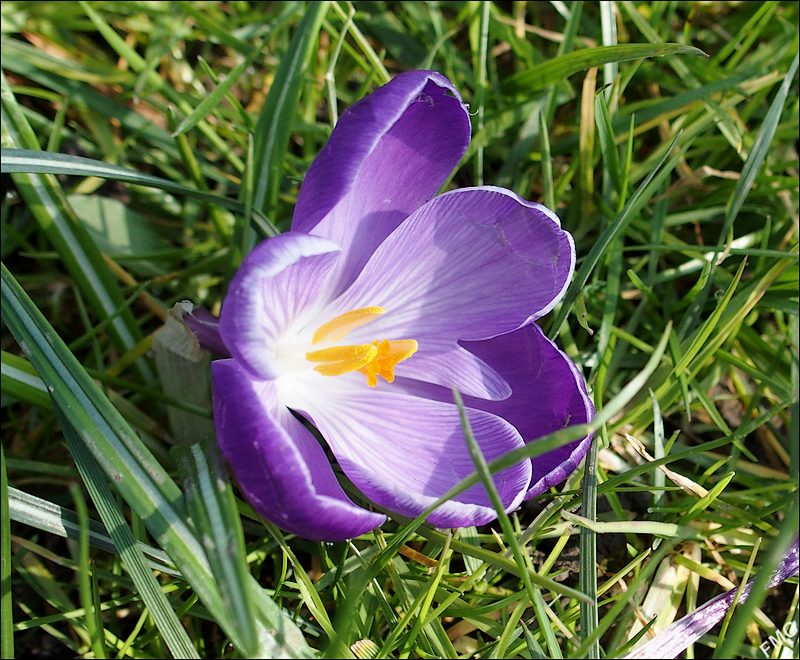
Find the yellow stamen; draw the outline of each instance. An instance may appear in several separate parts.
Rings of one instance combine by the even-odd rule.
[[[312,338],[312,344],[317,344],[324,341],[329,342],[335,342],[340,340],[347,336],[353,330],[372,321],[376,318],[384,313],[384,309],[377,306],[363,308],[354,310],[338,316],[319,327],[315,332]]]
[[[418,342],[412,339],[396,340],[390,341],[385,339],[381,341],[375,340],[372,345],[377,349],[377,355],[359,370],[367,377],[367,384],[371,387],[377,386],[377,375],[381,376],[389,383],[393,382],[395,377],[394,372],[396,365],[412,356],[418,349]]]
[[[371,344],[360,344],[333,346],[305,353],[306,359],[313,363],[321,363],[313,368],[322,375],[335,376],[357,371],[365,375],[369,386],[374,388],[377,384],[377,377],[381,376],[389,383],[393,382],[395,377],[394,373],[396,365],[412,356],[418,349],[418,342],[412,339],[390,340],[374,340]],[[312,345],[324,342],[329,344],[341,340],[354,330],[372,321],[385,312],[382,307],[372,306],[354,310],[340,315],[318,327],[312,338]]]
[[[376,340],[370,344],[336,346],[306,353],[306,360],[320,364],[313,369],[325,376],[336,376],[358,370],[367,377],[367,382],[370,387],[377,386],[377,376],[382,376],[389,384],[395,380],[394,372],[396,365],[412,356],[418,349],[418,341],[409,339],[399,340],[385,340]]]
[[[316,371],[327,376],[336,376],[358,370],[372,362],[379,355],[379,349],[373,344],[364,344],[360,345],[349,345],[332,347],[306,353],[306,357],[309,361],[323,363],[315,367]]]

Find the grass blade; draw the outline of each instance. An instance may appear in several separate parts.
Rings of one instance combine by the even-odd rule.
[[[198,654],[175,612],[164,595],[122,512],[107,483],[107,479],[94,458],[82,443],[75,428],[60,409],[56,407],[57,413],[71,452],[89,493],[121,559],[169,649],[175,658],[199,658]]]
[[[13,487],[9,487],[9,514],[12,520],[60,537],[78,540],[80,531],[77,514],[73,511]],[[169,575],[179,577],[180,573],[175,568],[167,555],[161,550],[137,541],[137,545],[146,558],[150,568]],[[97,549],[117,554],[117,547],[101,523],[91,519],[90,524],[90,541]]]
[[[775,98],[771,104],[732,194],[727,203],[724,221],[715,250],[715,255],[723,250],[735,221],[751,189],[760,170],[774,136],[798,67],[798,53],[794,58]],[[689,309],[679,329],[679,335],[682,336],[695,325],[705,303],[714,279],[709,276],[703,289]],[[716,257],[711,266],[712,275],[719,264]]]
[[[73,483],[70,488],[78,516],[79,526],[79,561],[78,566],[79,588],[81,604],[84,611],[84,622],[90,638],[92,650],[95,658],[107,658],[105,646],[102,620],[99,619],[99,603],[95,600],[91,582],[90,571],[92,567],[89,556],[89,519],[86,503],[78,485]]]
[[[257,123],[254,141],[254,168],[258,174],[251,205],[268,217],[275,211],[281,179],[281,172],[292,127],[297,111],[297,107],[305,73],[314,52],[313,46],[320,31],[320,27],[328,8],[328,1],[306,4],[306,13],[293,38],[288,50],[284,53]]]
[[[211,572],[202,547],[187,524],[187,514],[177,503],[183,502],[181,491],[73,356],[3,264],[2,269],[2,311],[5,322],[25,351],[59,407],[64,410],[95,458],[131,507],[146,523],[150,531],[173,560],[211,613],[224,611],[224,601]],[[283,618],[260,620],[259,643],[291,657],[303,656],[307,651],[301,643],[302,636],[291,621]],[[224,617],[217,620],[238,648],[245,647],[238,630]]]
[[[208,444],[204,449],[197,443],[190,446],[176,447],[177,461],[196,533],[202,539],[212,572],[219,586],[225,610],[221,615],[232,620],[242,637],[243,649],[249,657],[258,652],[257,630],[248,585],[249,574],[245,554],[244,538],[238,512],[230,485],[222,470],[221,458],[209,453],[214,449]]]
[[[182,120],[172,134],[173,138],[192,129],[197,123],[205,118],[221,101],[243,74],[262,53],[262,49],[257,46],[250,49],[248,56],[226,75],[223,81],[216,86],[195,108],[189,115]]]
[[[642,182],[615,219],[603,232],[594,244],[572,281],[561,303],[555,318],[551,323],[549,336],[553,338],[557,336],[578,295],[583,289],[596,265],[612,243],[635,217],[644,202],[657,190],[660,183],[674,168],[682,154],[675,154],[667,161],[668,157],[678,143],[680,134],[675,136],[657,164]]]
[[[601,658],[599,640],[592,635],[598,624],[597,569],[597,556],[596,535],[595,531],[587,526],[581,526],[579,534],[580,557],[579,588],[589,598],[591,602],[580,602],[580,635],[583,640],[590,639],[587,657],[592,658]],[[596,521],[597,514],[597,440],[591,446],[585,460],[582,501],[582,513],[587,520]]]
[[[622,198],[623,192],[622,180],[623,176],[613,130],[608,105],[604,94],[600,93],[595,96],[594,102],[595,106],[595,119],[604,166],[610,176],[613,187]]]
[[[603,45],[607,47],[617,45],[617,26],[613,0],[600,0],[600,7],[601,29]],[[603,93],[606,101],[608,105],[612,110],[616,110],[619,93],[619,87],[611,87],[617,82],[618,72],[618,62],[609,62],[603,65],[603,81],[606,88]]]
[[[2,351],[1,357],[2,361],[2,369],[0,373],[0,388],[2,392],[20,401],[24,401],[42,408],[50,408],[50,401],[46,387],[28,361],[18,356]]]
[[[498,516],[498,520],[503,530],[505,540],[509,545],[531,602],[534,603],[536,599],[536,594],[529,570],[510,519],[502,503],[487,463],[471,429],[464,404],[458,391],[453,389],[454,403],[458,409],[462,428],[470,455],[476,468],[477,473]]]
[[[213,205],[222,206],[238,214],[243,214],[245,210],[243,205],[238,201],[172,182],[172,181],[89,158],[36,150],[9,148],[3,148],[0,163],[2,173],[42,173],[77,176],[96,177],[160,189]]]
[[[784,109],[786,100],[794,82],[794,78],[798,68],[798,53],[794,58],[779,89],[768,110],[761,127],[726,208],[725,218],[721,232],[718,248],[722,248],[729,232],[760,170],[779,125],[780,118]]]
[[[473,21],[470,30],[473,52],[473,65],[475,72],[474,111],[476,115],[476,123],[475,132],[483,131],[485,111],[485,101],[487,82],[487,68],[488,46],[490,15],[491,3],[485,0],[478,4],[477,19]],[[482,144],[477,147],[474,155],[473,170],[474,185],[481,186],[483,182],[484,148]]]
[[[506,86],[511,89],[529,92],[547,87],[576,73],[606,64],[631,60],[672,55],[706,55],[703,51],[694,47],[678,44],[624,44],[613,46],[604,46],[574,51],[552,59],[544,63],[516,74],[506,81]]]
[[[18,189],[49,241],[53,244],[84,295],[101,319],[110,318],[109,331],[117,346],[124,352],[131,350],[142,338],[131,312],[124,304],[124,299],[114,278],[86,229],[80,222],[67,202],[62,189],[55,178],[36,174],[18,174],[12,176]],[[4,74],[0,74],[0,92],[2,96],[2,127],[4,147],[38,149],[38,141],[8,85]],[[152,380],[153,373],[145,361],[137,360],[135,364],[138,371],[147,380]]]
[[[0,656],[4,659],[14,659],[13,622],[13,604],[11,584],[11,551],[9,503],[9,497],[5,456],[2,445],[0,445]]]
[[[714,653],[714,658],[726,658],[736,656],[736,651],[744,638],[747,626],[752,622],[756,609],[760,607],[767,595],[774,572],[784,558],[797,537],[798,531],[798,514],[800,514],[800,502],[796,491],[784,524],[781,528],[777,537],[771,540],[765,561],[761,566],[757,575],[753,580],[749,595],[745,601],[739,603],[736,610],[731,619],[726,634],[722,636]]]

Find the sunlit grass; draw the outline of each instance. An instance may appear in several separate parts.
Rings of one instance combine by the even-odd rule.
[[[2,3],[4,198],[2,207],[3,311],[2,357],[3,462],[2,571],[2,656],[215,657],[346,655],[361,657],[616,657],[716,594],[738,585],[749,570],[768,572],[776,565],[775,543],[798,533],[798,177],[797,6],[793,3],[531,3],[283,3],[9,2]],[[156,375],[154,337],[174,303],[188,299],[217,313],[228,279],[253,244],[288,227],[299,184],[344,109],[397,72],[424,66],[447,74],[471,106],[474,141],[448,186],[497,184],[554,207],[577,243],[578,269],[563,303],[541,323],[584,371],[598,412],[596,456],[562,486],[493,526],[453,532],[399,519],[349,543],[321,544],[297,539],[258,519],[225,480],[225,469],[203,436],[211,418],[203,387],[181,393],[180,382],[197,383],[206,363],[182,365],[169,383]],[[799,644],[775,633],[798,616],[797,580],[774,591],[757,590],[747,611],[705,636],[686,656],[764,657],[759,645],[771,637]]]

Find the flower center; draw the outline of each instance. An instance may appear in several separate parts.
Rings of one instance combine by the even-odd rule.
[[[377,384],[377,376],[381,376],[388,382],[393,382],[396,365],[412,356],[418,349],[418,341],[411,339],[391,340],[383,339],[364,344],[331,346],[306,353],[306,359],[313,363],[320,363],[313,369],[325,376],[337,376],[354,371],[358,371],[366,376],[368,385],[374,388]],[[337,342],[343,339],[352,331],[372,321],[385,312],[382,307],[367,307],[348,312],[336,317],[318,328],[312,338],[312,344]]]

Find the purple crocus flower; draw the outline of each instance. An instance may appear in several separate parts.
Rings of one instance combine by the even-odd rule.
[[[433,197],[467,149],[470,133],[469,113],[451,83],[437,72],[413,71],[398,76],[346,111],[302,183],[290,232],[264,241],[250,253],[231,282],[220,316],[220,334],[231,357],[212,362],[214,417],[219,443],[247,499],[262,516],[286,530],[308,539],[339,540],[357,536],[383,523],[385,516],[358,506],[343,492],[323,447],[300,417],[314,425],[348,478],[372,503],[412,518],[474,470],[451,393],[453,385],[464,395],[469,421],[483,453],[489,461],[564,426],[587,422],[594,413],[582,377],[572,363],[533,322],[552,309],[562,296],[574,271],[574,243],[553,212],[501,188],[486,186],[457,190]],[[507,511],[565,479],[576,467],[589,447],[590,436],[530,461],[521,462],[493,476]],[[453,527],[482,524],[497,516],[482,486],[476,485],[439,507],[427,520],[432,526]]]
[[[691,613],[670,625],[651,639],[644,642],[634,650],[625,656],[625,660],[642,660],[649,659],[666,660],[674,658],[698,640],[722,620],[738,596],[741,603],[748,599],[754,581],[749,581],[739,593],[738,587],[730,590],[711,599]],[[787,578],[798,574],[798,541],[796,538],[770,579],[769,586],[771,588],[783,583]],[[762,649],[767,657],[771,645],[767,643]]]

